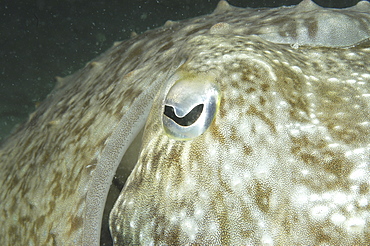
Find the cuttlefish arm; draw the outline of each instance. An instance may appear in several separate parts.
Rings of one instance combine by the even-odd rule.
[[[59,78],[56,87],[47,98],[29,118],[27,122],[22,125],[0,147],[0,219],[4,222],[0,229],[0,244],[5,245],[19,245],[74,244],[99,245],[101,216],[105,202],[106,192],[110,185],[117,163],[127,147],[144,124],[154,96],[157,92],[160,83],[171,69],[173,49],[159,33],[165,30],[150,31],[148,38],[132,39],[117,44],[78,72],[65,78]],[[150,41],[154,40],[159,45],[153,48]],[[159,59],[166,59],[166,63],[159,63]]]
[[[111,136],[108,140],[95,169],[87,192],[83,231],[83,245],[98,245],[100,238],[102,219],[106,199],[112,180],[117,168],[121,161],[123,156],[128,148],[145,124],[155,96],[165,76],[158,76],[156,80],[151,83],[146,90],[135,99],[131,106],[132,110],[129,110],[121,119]]]

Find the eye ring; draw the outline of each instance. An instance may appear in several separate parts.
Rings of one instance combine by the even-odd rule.
[[[189,140],[199,136],[207,130],[211,124],[218,110],[220,101],[220,89],[212,76],[205,76],[199,75],[195,76],[187,75],[186,76],[182,75],[169,90],[164,100],[163,107],[162,123],[166,134],[171,137],[178,140]]]

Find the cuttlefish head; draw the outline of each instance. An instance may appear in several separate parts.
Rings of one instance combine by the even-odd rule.
[[[330,221],[313,212],[318,204],[308,202],[306,196],[342,189],[343,192],[350,192],[347,178],[353,166],[350,160],[344,157],[341,150],[327,150],[325,146],[330,144],[324,122],[321,128],[317,130],[317,118],[311,118],[314,106],[318,111],[321,103],[309,103],[308,95],[310,90],[301,71],[290,63],[290,47],[270,47],[269,43],[256,36],[249,37],[205,35],[190,39],[184,48],[188,53],[179,53],[179,60],[183,60],[177,70],[169,76],[155,100],[145,128],[141,150],[137,163],[110,215],[110,227],[114,244],[169,245],[201,244],[206,245],[237,245],[248,243],[271,245],[275,242],[314,242],[319,238],[329,238],[321,230],[334,228]],[[337,156],[337,166],[328,164],[331,155]],[[325,177],[321,187],[314,179]],[[322,210],[336,212],[322,203]],[[311,153],[315,160],[311,160],[307,153]],[[348,166],[338,170],[346,162]],[[285,51],[284,60],[279,60]],[[312,177],[306,174],[315,173]]]

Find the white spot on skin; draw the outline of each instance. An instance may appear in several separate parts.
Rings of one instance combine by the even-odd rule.
[[[209,231],[212,233],[217,233],[219,230],[219,225],[215,222],[211,222],[209,225]]]
[[[280,100],[279,105],[281,108],[286,108],[289,104],[285,101],[281,101]]]
[[[314,81],[319,81],[319,78],[316,77],[312,75],[310,75],[309,78]]]
[[[338,78],[329,78],[327,81],[332,83],[339,82]]]
[[[184,208],[181,212],[180,210],[179,216],[182,221],[186,216],[186,212]]]
[[[354,211],[355,208],[353,204],[348,204],[350,205],[346,206],[346,211],[350,212]]]
[[[233,89],[230,94],[231,97],[233,98],[237,98],[239,94],[239,91],[235,89]]]
[[[199,193],[199,197],[202,198],[203,201],[209,201],[209,194],[205,191],[200,191]]]
[[[349,179],[356,180],[360,180],[364,178],[366,174],[366,171],[363,169],[357,169],[355,170],[351,173],[349,177],[351,178]]]
[[[328,144],[328,147],[331,148],[335,148],[340,147],[340,144],[336,143],[335,143]]]
[[[134,229],[135,227],[135,222],[136,221],[132,220],[130,222],[130,227]]]
[[[185,185],[187,190],[189,190],[195,188],[196,182],[191,175],[187,175],[184,180],[184,185]]]
[[[259,163],[255,168],[255,172],[254,172],[256,177],[262,179],[266,179],[269,177],[270,171],[270,167],[274,166],[275,165],[274,162],[276,161],[276,157],[272,156],[273,155],[266,150],[262,151],[261,150]]]
[[[216,144],[217,145],[213,148],[210,148],[209,151],[209,155],[212,157],[217,157],[217,153],[219,153],[217,151],[219,146]]]
[[[346,54],[349,58],[352,57],[358,57],[358,54],[357,54],[353,52],[350,52]]]
[[[198,231],[198,227],[196,223],[193,219],[189,218],[186,218],[181,225],[182,231],[186,233],[186,234],[192,242],[193,241],[197,238],[196,237]]]
[[[355,154],[361,154],[365,152],[365,149],[363,148],[357,148],[359,149],[354,149],[353,152]]]
[[[341,205],[346,203],[347,201],[348,203],[349,197],[347,195],[341,192],[335,192],[333,196],[333,201],[336,205],[337,204]]]
[[[290,135],[292,135],[294,137],[300,136],[299,135],[301,131],[297,129],[291,129],[290,131]]]
[[[350,187],[350,188],[353,193],[357,193],[359,190],[359,186],[358,185],[354,185]]]
[[[300,130],[306,133],[312,134],[316,132],[317,128],[316,126],[312,125],[301,125]]]
[[[263,246],[268,246],[273,245],[273,240],[271,236],[267,235],[263,235],[261,241]]]
[[[227,163],[223,165],[223,169],[226,171],[230,170],[231,168],[230,164],[228,163]]]
[[[171,224],[173,224],[177,223],[177,218],[176,214],[173,214],[172,217],[171,215],[169,219]]]
[[[132,207],[134,204],[134,202],[131,198],[129,202],[127,202],[127,206],[130,207]]]
[[[305,187],[298,187],[293,194],[291,200],[294,205],[299,208],[306,205],[308,201],[309,196],[309,192],[307,188]]]
[[[159,170],[158,170],[156,174],[156,180],[159,181],[161,177],[161,174]]]
[[[332,222],[333,223],[336,225],[341,225],[346,219],[344,215],[338,213],[334,213],[330,218],[330,219]]]
[[[139,165],[137,171],[139,173],[141,173],[142,167],[142,165]]]
[[[290,45],[293,49],[298,49],[299,47],[299,43],[295,43]]]
[[[242,177],[243,177],[245,182],[249,181],[251,178],[251,176],[250,172],[246,171],[244,172]]]
[[[237,177],[233,178],[231,181],[231,185],[234,191],[235,190],[239,190],[243,187],[243,183],[241,179]]]
[[[364,228],[366,223],[365,224],[365,220],[359,217],[355,217],[347,220],[345,224],[346,224],[346,228],[348,231],[349,232],[356,233],[354,232],[359,232],[363,231]]]
[[[302,73],[302,71],[300,67],[296,66],[292,66],[291,68],[298,73]]]
[[[329,213],[329,208],[327,206],[319,205],[314,207],[311,210],[311,215],[313,218],[314,219],[318,220],[322,220],[326,218]]]
[[[305,176],[310,173],[309,172],[307,169],[305,169],[301,171],[302,175]]]
[[[232,80],[237,81],[241,80],[241,74],[239,73],[233,73],[231,76]]]
[[[194,217],[199,220],[200,219],[202,219],[204,215],[204,211],[199,205],[197,206],[196,207],[194,213]]]
[[[368,205],[368,199],[367,199],[364,197],[363,197],[359,199],[358,202],[358,203],[360,207],[364,207]]]

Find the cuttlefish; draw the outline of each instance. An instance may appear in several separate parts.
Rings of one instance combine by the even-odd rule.
[[[222,0],[212,14],[182,21],[169,21],[162,27],[114,44],[109,50],[72,75],[58,79],[56,87],[34,113],[0,147],[0,245],[99,245],[101,231],[109,227],[114,245],[370,245],[370,4],[366,0],[346,9],[322,8],[309,0],[305,0],[296,6],[267,9],[244,9],[231,6]]]

